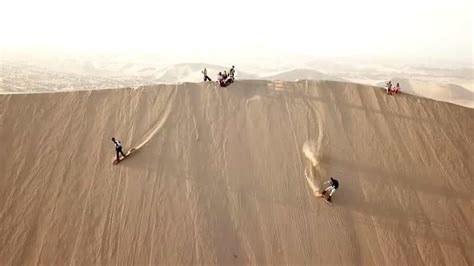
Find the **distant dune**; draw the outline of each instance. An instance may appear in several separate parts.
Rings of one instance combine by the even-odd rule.
[[[459,85],[453,84],[444,84],[432,82],[409,79],[401,78],[391,78],[393,84],[400,83],[402,91],[410,94],[433,99],[443,101],[449,102],[468,107],[474,108],[474,93],[463,87]],[[386,84],[382,82],[377,84],[377,85],[382,87]]]
[[[281,73],[270,76],[264,77],[261,79],[272,80],[276,80],[293,81],[307,79],[318,80],[341,81],[345,81],[344,79],[334,76],[323,73],[315,70],[307,69],[293,69],[295,70],[285,71]]]
[[[231,62],[228,66],[203,63],[188,63],[172,64],[166,63],[159,58],[147,57],[134,60],[110,58],[100,58],[96,60],[89,58],[57,60],[43,67],[41,63],[25,61],[2,62],[2,71],[0,71],[0,93],[21,93],[55,91],[64,91],[136,87],[155,84],[173,84],[185,82],[201,82],[203,78],[201,71],[206,67],[210,78],[215,80],[218,72],[227,71],[231,68]],[[393,76],[403,85],[405,92],[420,96],[474,108],[473,69],[445,69],[393,66],[391,68],[365,62],[360,64],[337,60],[316,60],[300,64],[242,65],[236,65],[236,79],[241,80],[268,80],[273,81],[322,80],[350,82],[372,85],[383,86],[385,81]],[[323,73],[317,69],[324,69]]]
[[[150,86],[133,89],[101,90],[35,94],[0,95],[0,265],[159,265],[228,265],[251,264],[276,265],[472,265],[474,261],[474,195],[474,110],[405,94],[388,97],[381,88],[341,82],[323,81],[277,82],[239,80],[227,88],[215,87],[215,83],[190,83]],[[334,195],[332,208],[312,193],[324,188],[323,182],[332,176],[339,179],[340,187]],[[112,165],[114,151],[111,136],[121,139],[126,149],[134,147],[139,150],[118,165]]]

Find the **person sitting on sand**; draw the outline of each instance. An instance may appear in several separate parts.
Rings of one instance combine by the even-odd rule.
[[[122,145],[120,141],[115,139],[116,138],[112,138],[112,140],[114,143],[116,151],[117,161],[118,163],[120,160],[120,155],[121,153],[124,158],[127,156],[123,153],[122,149]]]
[[[219,72],[217,76],[217,82],[221,87],[223,84],[224,78],[221,72]]]
[[[392,92],[392,85],[391,81],[388,81],[388,83],[386,85],[387,94],[390,94],[391,96]]]
[[[329,196],[327,197],[327,201],[330,202],[331,202],[331,198],[334,193],[338,188],[339,184],[337,180],[335,178],[331,177],[329,181],[323,183],[326,184],[330,184],[322,193],[323,197],[327,192],[329,192]]]
[[[393,88],[392,92],[397,94],[400,93],[400,86],[398,82],[394,88]]]
[[[226,80],[228,76],[227,72],[225,70],[223,74],[224,75],[222,75],[224,80]]]
[[[212,81],[207,74],[207,70],[208,69],[204,68],[201,73],[204,75],[204,82],[208,81]]]

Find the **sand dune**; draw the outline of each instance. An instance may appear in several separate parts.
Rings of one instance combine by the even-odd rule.
[[[135,89],[102,90],[0,96],[0,265],[69,265],[115,264],[142,265],[214,264],[403,265],[472,265],[474,261],[474,196],[474,110],[405,94],[391,98],[378,88],[347,83],[325,81],[273,82],[239,80],[226,89],[217,88],[211,83],[148,86]],[[317,189],[331,175],[339,178],[341,186],[334,196],[334,206],[330,207],[312,194],[311,182]],[[137,147],[138,151],[117,166],[112,165],[113,155],[112,135],[119,138],[127,148]]]
[[[344,79],[334,76],[323,73],[315,70],[309,69],[294,69],[292,70],[286,71],[270,76],[265,77],[262,79],[269,80],[276,80],[293,81],[306,79],[319,80],[341,81],[345,81]]]

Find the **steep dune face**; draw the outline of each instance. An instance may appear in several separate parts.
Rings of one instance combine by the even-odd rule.
[[[408,95],[388,96],[380,89],[353,84],[324,81],[309,81],[274,83],[263,81],[238,81],[227,88],[216,88],[212,83],[150,86],[145,88],[25,95],[0,95],[0,170],[0,263],[5,265],[46,264],[236,264],[325,264],[404,265],[435,264],[472,265],[474,241],[473,181],[474,171],[474,110]],[[334,196],[334,207],[329,206],[314,196],[310,184],[320,187],[331,176],[338,177],[341,186]],[[137,152],[117,166],[112,165],[114,154],[111,136],[119,138],[128,147],[138,147]]]

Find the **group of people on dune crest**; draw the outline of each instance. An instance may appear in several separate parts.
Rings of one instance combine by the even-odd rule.
[[[387,94],[392,95],[400,93],[401,91],[399,83],[398,82],[394,88],[391,81],[388,81],[386,85],[386,90]]]
[[[229,85],[234,82],[235,78],[235,66],[233,65],[229,71],[229,73],[226,72],[228,71],[220,72],[217,75],[217,84],[221,86],[221,87],[225,87]],[[212,81],[210,77],[207,74],[207,69],[205,68],[200,72],[202,73],[204,77],[204,81]]]

